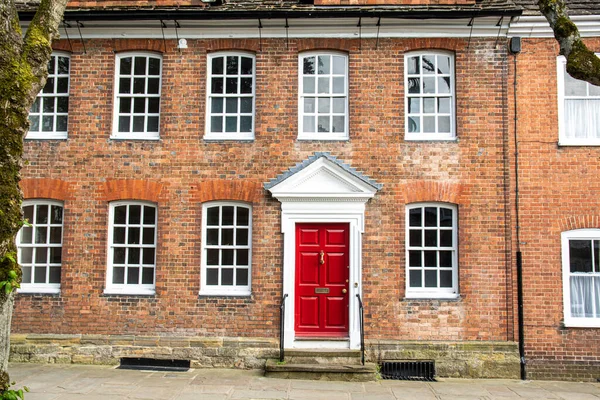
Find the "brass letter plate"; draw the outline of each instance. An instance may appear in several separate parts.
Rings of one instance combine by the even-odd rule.
[[[330,289],[328,288],[315,288],[314,291],[317,294],[328,294],[330,291]]]

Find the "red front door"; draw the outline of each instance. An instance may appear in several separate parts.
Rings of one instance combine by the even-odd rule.
[[[295,309],[295,331],[297,336],[313,336],[344,337],[348,335],[348,311],[349,248],[349,231],[348,224],[338,223],[324,224],[310,223],[296,224],[296,266]]]

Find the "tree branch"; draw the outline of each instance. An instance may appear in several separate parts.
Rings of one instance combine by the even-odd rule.
[[[591,51],[586,46],[581,39],[579,31],[576,25],[570,19],[566,11],[566,5],[564,0],[538,0],[538,6],[541,12],[548,21],[560,46],[560,54],[565,56],[567,60],[566,68],[568,73],[573,77],[580,80],[586,81],[596,86],[600,86],[600,59]]]

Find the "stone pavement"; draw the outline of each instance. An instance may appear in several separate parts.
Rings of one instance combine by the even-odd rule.
[[[266,378],[262,376],[262,371],[254,370],[197,369],[186,372],[161,372],[122,370],[109,366],[96,366],[53,364],[11,363],[9,369],[11,379],[17,382],[16,387],[29,386],[30,392],[25,395],[25,400],[88,400],[147,399],[208,400],[239,399],[339,400],[360,400],[364,399],[383,400],[414,399],[418,400],[483,399],[554,399],[577,400],[600,399],[600,384],[544,381],[442,379],[438,382],[427,382],[382,381],[362,383],[354,382],[330,382]]]

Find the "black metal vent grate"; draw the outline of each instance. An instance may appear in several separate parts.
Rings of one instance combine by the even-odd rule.
[[[381,363],[381,369],[380,374],[383,379],[396,380],[410,380],[431,381],[435,381],[435,365],[434,361],[385,361]]]
[[[190,370],[190,361],[188,360],[158,359],[150,358],[121,358],[119,369],[151,370],[154,371],[171,371],[184,372]]]

